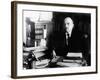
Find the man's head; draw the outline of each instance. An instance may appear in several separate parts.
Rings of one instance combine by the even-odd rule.
[[[67,17],[64,19],[65,27],[66,31],[71,32],[74,26],[73,20],[69,17]]]

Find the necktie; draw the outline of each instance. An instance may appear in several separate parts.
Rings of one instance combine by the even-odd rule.
[[[69,35],[68,31],[66,31],[66,42],[68,46]]]

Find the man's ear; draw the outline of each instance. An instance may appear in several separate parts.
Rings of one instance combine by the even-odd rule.
[[[74,28],[74,22],[72,25],[73,27],[71,28]]]

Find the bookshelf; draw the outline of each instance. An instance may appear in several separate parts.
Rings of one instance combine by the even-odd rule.
[[[48,27],[53,27],[51,25],[52,23],[48,21],[39,21],[35,23],[35,46],[39,46],[41,41],[41,39],[46,39],[46,37],[48,33],[49,30]]]

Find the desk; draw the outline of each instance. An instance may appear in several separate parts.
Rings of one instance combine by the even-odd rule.
[[[83,57],[82,57],[82,53],[68,53],[67,57],[66,58],[63,58],[63,61],[60,62],[58,61],[58,62],[53,63],[51,62],[48,64],[49,61],[48,62],[46,60],[43,60],[43,62],[41,60],[40,63],[39,62],[37,62],[38,64],[36,64],[38,66],[38,68],[82,67],[82,66],[87,66],[87,64],[86,64],[85,60],[83,59]],[[42,66],[42,63],[46,63],[44,64],[44,67]],[[38,65],[38,64],[40,64]],[[47,63],[46,62],[47,62]]]
[[[81,52],[77,53],[71,53],[69,52],[67,56],[66,55],[66,59],[65,57],[62,62],[58,62],[55,64],[56,63],[51,63],[50,67],[53,67],[51,68],[56,67],[79,67],[83,66],[84,59],[83,61],[82,53]],[[87,64],[85,63],[84,63],[85,66]]]
[[[78,53],[77,51],[77,53],[73,52],[69,52],[67,56],[65,57],[67,58],[63,58],[63,61],[59,62],[59,61],[54,63],[52,62],[50,61],[52,60],[46,59],[39,60],[39,57],[43,56],[46,54],[42,52],[47,48],[45,47],[37,47],[33,48],[35,47],[29,47],[31,48],[26,48],[23,50],[28,51],[32,51],[32,53],[36,56],[34,57],[38,60],[34,61],[33,62],[32,66],[36,66],[32,68],[38,69],[36,68],[48,68],[46,67],[51,68],[64,67],[82,67],[84,63],[84,66],[86,66],[86,61],[84,60],[81,52]]]

